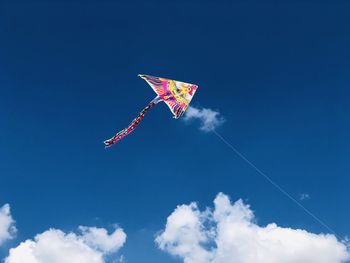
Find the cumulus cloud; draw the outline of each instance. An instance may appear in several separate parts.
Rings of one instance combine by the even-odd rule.
[[[175,256],[182,258],[184,263],[301,263],[342,263],[350,259],[350,255],[345,244],[337,240],[334,235],[326,234],[314,234],[304,230],[280,227],[273,223],[266,226],[260,226],[256,224],[254,215],[250,207],[239,200],[233,204],[226,195],[221,193],[214,199],[214,208],[200,211],[196,203],[178,206],[172,214],[168,217],[165,229],[156,238],[156,242],[159,248]]]
[[[16,234],[15,222],[12,217],[10,211],[10,206],[9,204],[5,204],[4,206],[0,208],[0,245],[1,245],[6,241],[11,239],[14,238],[15,232]]]
[[[8,256],[5,260],[5,263],[78,263],[101,263],[105,262],[105,256],[118,250],[122,247],[126,239],[126,235],[122,229],[116,228],[113,233],[109,234],[106,229],[93,227],[79,227],[79,233],[64,233],[63,231],[56,229],[51,229],[35,236],[34,240],[27,240],[15,248],[11,249]]]
[[[220,114],[219,112],[208,108],[198,108],[190,106],[189,106],[184,117],[184,121],[187,122],[194,120],[199,120],[200,124],[200,130],[207,132],[213,131],[214,130],[219,126],[223,124],[225,120],[224,119]]]
[[[126,239],[126,235],[122,229],[120,228],[116,228],[114,232],[109,235],[106,229],[102,228],[90,227],[86,227],[82,226],[78,228],[80,229],[82,233],[82,237],[85,243],[100,250],[105,252],[106,253],[112,253],[117,251],[121,247],[122,247]]]

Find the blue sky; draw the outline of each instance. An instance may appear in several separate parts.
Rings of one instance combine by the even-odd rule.
[[[219,192],[224,192],[234,200],[241,198],[251,205],[261,226],[274,221],[280,226],[305,229],[318,233],[327,231],[291,202],[232,152],[213,134],[200,131],[196,122],[188,124],[180,120],[174,120],[165,105],[157,105],[134,133],[110,149],[104,149],[102,141],[126,126],[154,96],[153,90],[136,75],[141,73],[183,80],[200,86],[191,105],[218,110],[227,121],[217,130],[255,164],[295,198],[306,193],[311,197],[301,202],[342,237],[349,235],[349,165],[350,143],[347,137],[350,131],[349,114],[350,3],[343,1],[228,1],[22,1],[5,1],[0,2],[0,206],[9,202],[18,230],[17,237],[0,250],[0,257],[6,256],[9,248],[52,227],[72,232],[80,224],[108,227],[117,222],[128,235],[127,242],[120,252],[131,262],[182,262],[158,250],[154,243],[154,234],[163,228],[167,217],[180,204],[198,201],[200,208],[208,207]]]

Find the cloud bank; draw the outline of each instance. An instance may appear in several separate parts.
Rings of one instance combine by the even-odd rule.
[[[199,120],[200,124],[200,130],[204,131],[205,132],[209,132],[214,130],[218,127],[223,124],[225,120],[224,119],[220,114],[219,112],[208,108],[198,108],[190,106],[189,106],[185,114],[183,119],[185,122],[189,122],[193,120]]]
[[[282,228],[273,223],[263,227],[256,224],[252,210],[240,200],[232,204],[227,196],[221,193],[214,199],[214,208],[203,211],[199,210],[196,203],[178,206],[168,218],[164,231],[156,237],[156,242],[159,248],[175,256],[182,258],[184,263],[301,263],[342,263],[350,259],[350,255],[345,244],[338,241],[334,235],[326,234],[314,234],[300,229]]]
[[[15,223],[15,222],[12,217],[10,211],[10,206],[9,204],[5,204],[4,206],[0,208],[0,245],[1,245],[8,240],[13,239],[16,232]]]
[[[122,247],[126,240],[126,235],[122,229],[116,227],[113,233],[109,234],[106,229],[93,227],[79,227],[79,233],[64,233],[63,231],[56,229],[51,229],[35,236],[34,240],[27,240],[15,248],[11,249],[9,255],[5,260],[5,263],[78,263],[101,263],[105,262],[105,256],[109,254],[117,251]]]

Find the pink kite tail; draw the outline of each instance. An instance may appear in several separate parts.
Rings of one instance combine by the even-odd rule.
[[[133,120],[128,127],[122,130],[115,135],[111,138],[107,140],[104,141],[105,146],[106,148],[111,146],[131,133],[138,125],[143,119],[148,110],[149,110],[161,101],[162,101],[158,96],[150,102],[139,114],[138,117]]]

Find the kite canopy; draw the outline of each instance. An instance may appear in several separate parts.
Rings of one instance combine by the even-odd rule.
[[[198,87],[197,85],[182,82],[164,78],[150,76],[148,75],[139,74],[139,76],[147,82],[161,99],[165,102],[170,109],[176,119],[180,118],[188,107]]]

